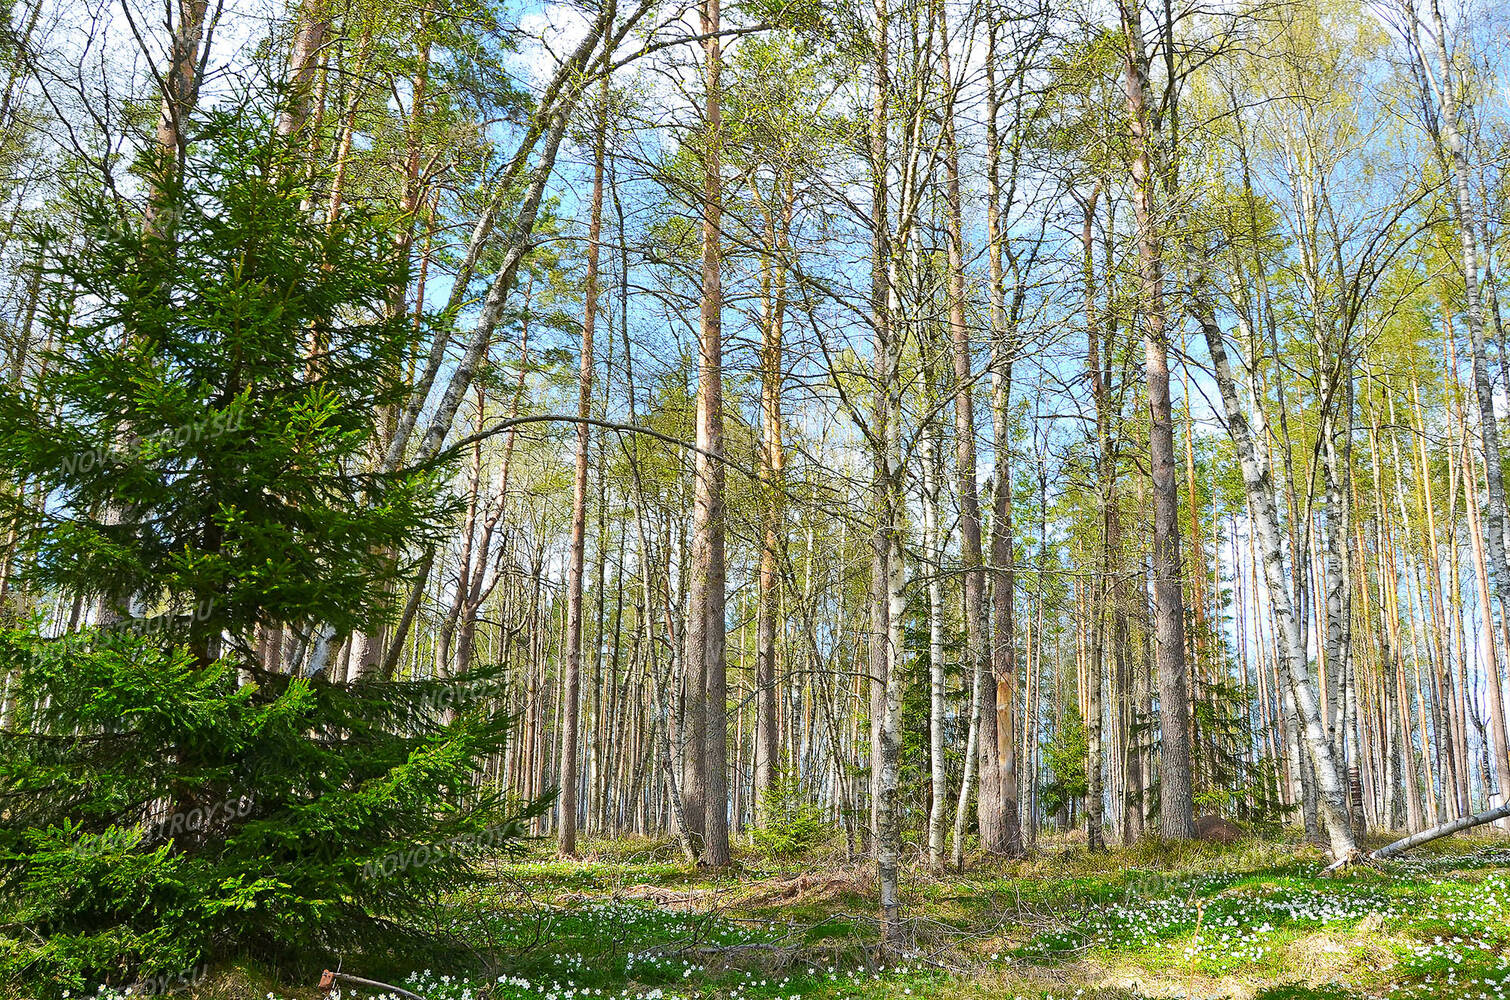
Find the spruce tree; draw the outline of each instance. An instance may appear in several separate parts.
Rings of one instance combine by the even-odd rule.
[[[384,626],[377,595],[406,571],[394,554],[431,544],[451,511],[444,466],[372,474],[378,414],[398,397],[410,325],[384,308],[405,267],[378,215],[348,208],[332,225],[302,209],[310,181],[276,131],[277,107],[252,105],[206,115],[193,131],[182,169],[153,174],[150,213],[82,183],[69,191],[64,227],[37,236],[70,251],[49,256],[51,354],[38,384],[0,386],[0,462],[42,493],[9,496],[31,586],[114,610],[105,626],[50,636],[35,622],[0,633],[0,656],[17,677],[17,718],[0,742],[0,976],[52,990],[170,975],[228,954],[313,965],[360,951],[385,954],[446,891],[468,880],[474,855],[514,845],[537,804],[510,809],[481,779],[481,762],[503,749],[507,719],[487,711],[498,695],[498,676],[483,668],[455,681],[344,684],[263,670],[255,658],[257,628],[274,627],[307,637],[323,626],[341,635]]]

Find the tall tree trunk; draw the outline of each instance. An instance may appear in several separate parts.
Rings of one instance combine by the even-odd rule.
[[[870,443],[875,455],[871,494],[873,520],[869,590],[868,693],[870,723],[870,821],[868,828],[873,841],[880,837],[882,773],[881,744],[886,705],[888,612],[887,593],[889,551],[886,530],[891,515],[888,510],[889,485],[885,463],[884,441],[890,426],[885,358],[891,350],[890,273],[890,247],[887,177],[889,159],[888,118],[890,92],[889,69],[889,18],[886,0],[873,0],[875,21],[873,101],[870,142],[872,256],[870,306],[876,373]]]
[[[945,666],[943,563],[947,541],[940,519],[940,497],[943,475],[943,435],[937,419],[931,419],[922,442],[923,494],[922,498],[923,536],[926,558],[929,641],[929,722],[930,806],[928,822],[928,856],[930,867],[942,866],[947,792],[944,728],[947,709]],[[934,370],[933,345],[925,345],[925,409],[932,412],[942,392]]]
[[[1335,693],[1328,720],[1329,730],[1341,774],[1347,775],[1350,761],[1348,731],[1354,724],[1354,716],[1346,710],[1354,667],[1351,644],[1351,589],[1347,555],[1348,513],[1345,484],[1350,456],[1346,440],[1339,454],[1334,438],[1339,433],[1351,434],[1351,391],[1333,384],[1331,394],[1334,410],[1323,418],[1322,467],[1326,513],[1324,544],[1326,639],[1324,662]],[[1341,357],[1330,370],[1329,381],[1337,375],[1350,371],[1350,360]],[[1361,817],[1353,817],[1348,811],[1356,833],[1361,833]],[[1337,406],[1345,407],[1341,414],[1335,412]]]
[[[766,252],[762,260],[763,315],[761,357],[762,444],[760,473],[762,481],[762,543],[757,591],[756,684],[756,712],[753,757],[752,820],[757,827],[764,827],[767,801],[779,766],[779,731],[777,723],[777,697],[776,654],[778,565],[784,545],[785,507],[783,489],[782,343],[786,296],[787,241],[794,191],[782,195],[780,170],[773,185],[773,204],[764,205],[766,224]]]
[[[722,201],[720,155],[721,131],[720,74],[720,0],[703,0],[700,16],[704,56],[705,109],[703,163],[701,304],[696,415],[697,420],[690,577],[689,582],[686,666],[689,688],[687,740],[690,763],[687,802],[690,817],[705,838],[704,858],[711,866],[724,866],[729,862],[727,772],[724,498],[721,312],[723,304],[719,240]]]
[[[935,0],[934,9],[938,24],[940,81],[948,97],[942,116],[942,139],[946,184],[947,280],[947,311],[954,370],[955,457],[959,504],[960,556],[963,581],[967,660],[973,673],[986,669],[991,653],[986,632],[985,575],[982,560],[981,516],[976,478],[976,434],[973,403],[974,382],[970,328],[966,319],[963,230],[959,162],[954,121],[954,102],[957,92],[949,52],[950,41],[944,4]]]
[[[1111,562],[1110,531],[1103,531],[1103,574],[1095,595],[1092,599],[1091,634],[1092,651],[1086,675],[1085,701],[1087,792],[1086,796],[1087,850],[1094,851],[1104,850],[1102,765],[1103,749],[1102,716],[1102,681],[1106,604],[1112,593],[1112,575],[1108,570]],[[1100,335],[1095,287],[1093,225],[1100,188],[1099,181],[1082,204],[1083,214],[1082,240],[1084,296],[1088,367],[1096,410],[1097,462],[1097,482],[1106,519],[1115,518],[1115,457],[1111,454],[1109,389],[1103,376],[1099,345]]]
[[[164,158],[166,168],[175,175],[186,152],[188,119],[197,103],[201,82],[202,49],[208,0],[177,0],[178,22],[173,26],[168,65],[163,81],[163,92],[156,134],[158,152]]]
[[[578,765],[579,716],[588,467],[594,366],[593,343],[596,323],[603,198],[605,145],[608,122],[608,77],[604,77],[594,137],[594,164],[587,251],[582,334],[580,352],[578,413],[570,545],[567,588],[567,610],[565,672],[563,683],[563,720],[561,740],[560,806],[561,818],[558,830],[558,854],[564,858],[576,855],[578,789],[581,782]]]
[[[1471,341],[1473,380],[1477,404],[1488,494],[1484,520],[1487,527],[1488,555],[1505,630],[1510,636],[1510,622],[1504,614],[1510,606],[1510,558],[1506,551],[1507,508],[1502,473],[1503,464],[1486,355],[1484,314],[1480,288],[1477,212],[1469,185],[1472,175],[1466,143],[1458,122],[1464,105],[1458,92],[1457,71],[1446,46],[1446,28],[1438,0],[1429,0],[1429,29],[1438,65],[1435,72],[1422,46],[1415,9],[1410,9],[1410,30],[1424,76],[1430,83],[1441,109],[1439,142],[1445,147],[1453,176],[1453,202],[1461,247],[1461,265],[1465,286],[1464,310]],[[1489,667],[1492,677],[1493,752],[1500,785],[1497,804],[1510,801],[1510,749],[1497,664]],[[1492,632],[1492,621],[1486,621],[1484,626]],[[1492,646],[1493,634],[1485,638]]]
[[[1155,609],[1156,655],[1161,720],[1160,777],[1161,832],[1169,839],[1191,839],[1194,835],[1184,613],[1181,591],[1180,545],[1172,411],[1166,337],[1162,245],[1155,213],[1152,139],[1146,102],[1147,58],[1143,41],[1140,9],[1135,0],[1119,0],[1125,47],[1125,83],[1129,128],[1133,142],[1131,169],[1133,202],[1136,215],[1142,317],[1149,414],[1149,462],[1154,495],[1152,572]]]
[[[989,31],[986,51],[987,207],[987,235],[990,279],[989,314],[991,333],[993,456],[993,499],[991,528],[992,602],[992,629],[989,664],[976,660],[971,714],[978,714],[977,753],[980,786],[977,813],[982,848],[988,852],[1012,856],[1023,851],[1018,799],[1016,702],[1017,696],[1017,663],[1015,655],[1014,587],[1015,583],[1012,511],[1010,402],[1015,344],[1010,341],[1003,268],[1004,235],[1001,217],[1000,138],[997,123],[999,104],[996,77],[998,26],[993,18]],[[962,861],[960,839],[964,824],[956,822],[956,866]]]
[[[894,522],[887,530],[888,549],[886,594],[888,607],[887,662],[888,667],[880,745],[881,771],[879,821],[876,852],[881,916],[881,946],[884,951],[896,952],[904,946],[901,931],[899,887],[900,823],[901,819],[898,798],[900,754],[900,727],[903,640],[902,623],[906,612],[903,547],[899,531]],[[891,495],[893,503],[900,506],[899,492]],[[894,429],[889,437],[889,444],[897,444]]]
[[[331,14],[327,0],[301,0],[296,17],[297,23],[288,71],[288,95],[277,124],[277,131],[280,136],[292,139],[300,134],[309,118],[311,110],[315,75],[331,29]]]

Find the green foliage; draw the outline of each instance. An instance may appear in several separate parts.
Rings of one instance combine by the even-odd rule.
[[[53,262],[48,373],[34,389],[0,388],[0,458],[40,491],[42,503],[11,497],[32,585],[119,609],[120,625],[48,638],[31,625],[0,633],[0,675],[9,673],[18,716],[0,743],[0,979],[53,990],[182,974],[197,963],[235,954],[295,966],[353,954],[386,955],[406,937],[436,941],[433,905],[472,877],[471,856],[514,846],[540,803],[514,808],[483,780],[481,762],[503,751],[509,718],[495,713],[501,674],[477,671],[449,682],[345,684],[261,671],[251,653],[262,627],[306,637],[320,627],[343,635],[383,624],[372,597],[399,584],[399,552],[430,539],[449,513],[441,468],[375,473],[385,418],[400,399],[408,322],[387,305],[405,270],[379,220],[354,210],[328,226],[301,206],[308,191],[271,128],[276,108],[253,105],[212,116],[195,137],[183,172],[156,173],[148,220],[85,189],[70,192],[74,238]]]
[[[1250,695],[1245,686],[1228,679],[1203,677],[1198,671],[1191,708],[1195,732],[1195,748],[1198,758],[1196,800],[1197,811],[1215,813],[1242,820],[1266,835],[1275,835],[1293,807],[1286,807],[1280,794],[1277,763],[1266,756],[1251,759],[1248,715]]]
[[[378,217],[350,210],[329,226],[300,206],[308,188],[255,109],[210,115],[181,173],[157,177],[149,224],[95,190],[77,186],[67,195],[72,226],[88,238],[69,240],[61,230],[39,234],[51,247],[76,247],[49,260],[48,377],[33,388],[0,386],[0,464],[48,488],[46,510],[22,509],[23,545],[34,557],[34,582],[102,600],[125,614],[173,616],[153,626],[185,638],[206,663],[221,640],[250,649],[257,624],[283,623],[302,631],[326,621],[340,634],[382,623],[369,596],[398,569],[380,555],[433,536],[444,513],[438,477],[425,470],[373,473],[370,459],[380,448],[380,418],[400,400],[409,323],[386,307],[391,290],[404,282],[405,266]]]
[[[78,987],[89,981],[131,982],[135,977],[178,973],[206,959],[237,953],[283,962],[356,951],[380,952],[414,931],[438,894],[466,883],[475,854],[518,843],[522,823],[482,781],[475,763],[504,746],[508,719],[485,712],[485,699],[498,694],[497,678],[481,675],[461,681],[345,686],[266,673],[243,685],[228,662],[199,668],[191,654],[127,633],[85,633],[49,640],[15,629],[0,635],[0,660],[18,671],[23,702],[46,705],[21,732],[0,732],[0,804],[7,817],[0,844],[0,977]]]
[[[1042,750],[1049,777],[1041,791],[1041,802],[1046,815],[1054,815],[1069,807],[1088,793],[1087,762],[1087,734],[1084,721],[1075,705],[1070,704],[1052,737]]]
[[[753,844],[763,855],[774,861],[788,861],[806,855],[825,841],[833,831],[824,818],[824,809],[805,795],[799,781],[783,776],[774,783],[764,803],[762,822],[752,833]]]

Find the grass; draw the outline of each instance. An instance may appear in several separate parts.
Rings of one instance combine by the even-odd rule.
[[[1250,842],[1229,847],[1150,844],[1100,855],[1051,844],[1029,861],[977,863],[964,873],[943,875],[908,867],[902,897],[910,946],[900,957],[879,958],[873,873],[869,866],[823,855],[780,866],[746,853],[729,870],[715,873],[688,867],[668,844],[640,840],[588,844],[580,861],[562,862],[541,850],[519,861],[492,863],[484,890],[447,901],[439,918],[459,942],[452,960],[388,979],[431,1000],[704,1000],[880,1000],[884,998],[1026,998],[1050,1000],[1229,997],[1239,1000],[1408,1000],[1496,1000],[1510,995],[1510,842],[1487,839],[1449,842],[1404,860],[1321,879],[1322,858],[1311,848]],[[269,985],[266,975],[240,968],[210,977],[187,992],[204,1000],[309,999],[313,989]],[[370,994],[347,988],[343,1000]]]

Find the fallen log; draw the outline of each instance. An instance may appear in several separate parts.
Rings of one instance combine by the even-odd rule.
[[[1383,860],[1397,856],[1425,844],[1467,829],[1510,817],[1510,801],[1491,809],[1442,824],[1395,841],[1367,854],[1367,859],[1372,861]],[[1328,873],[1345,867],[1359,859],[1353,856],[1338,859],[1324,870]]]

